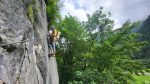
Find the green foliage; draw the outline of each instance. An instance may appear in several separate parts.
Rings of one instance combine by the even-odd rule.
[[[79,62],[75,61],[81,58],[77,58],[81,55],[87,50],[85,49],[83,49],[85,45],[84,46],[85,42],[85,39],[86,35],[85,30],[81,25],[81,24],[76,18],[71,16],[67,16],[60,24],[58,28],[61,28],[58,30],[60,30],[62,34],[61,36],[62,36],[60,44],[60,47],[58,51],[58,55],[62,56],[58,59],[58,63],[60,64],[59,68],[60,72],[60,77],[64,79],[60,79],[61,84],[65,84],[71,80],[74,78],[72,78],[74,74],[73,75],[74,68],[72,67],[77,66],[79,66],[73,63],[75,63],[79,64],[77,63]]]
[[[32,4],[35,4],[36,2],[36,0],[32,0]]]
[[[66,16],[64,20],[58,25],[59,28],[62,33],[62,37],[59,43],[59,48],[57,52],[57,55],[61,57],[57,58],[59,68],[60,78],[60,83],[63,84],[100,84],[107,84],[111,83],[120,84],[127,83],[128,80],[133,80],[132,74],[135,73],[139,73],[143,71],[140,71],[144,68],[141,62],[132,59],[135,53],[141,50],[145,44],[145,42],[139,42],[137,38],[139,35],[131,32],[132,28],[134,28],[135,24],[133,24],[128,21],[121,28],[117,30],[113,31],[111,27],[110,28],[106,27],[103,27],[103,31],[90,32],[86,25],[84,23],[84,27],[75,17],[68,15],[70,16]],[[96,38],[92,37],[92,36],[97,34],[99,33],[101,34],[100,36]],[[106,36],[104,39],[99,40],[102,36]],[[111,24],[113,24],[111,22],[104,25]],[[105,33],[103,35],[101,33]],[[96,15],[99,14],[98,12]],[[94,30],[96,29],[91,29]]]
[[[38,8],[35,0],[31,0],[33,1],[27,5],[27,15],[31,22],[33,23],[38,22],[37,15],[38,10],[39,12],[39,8]]]
[[[54,24],[58,22],[58,19],[62,18],[61,17],[59,10],[60,10],[59,0],[45,0],[46,4],[46,8],[47,16],[48,24],[49,26]]]
[[[109,12],[108,14],[104,13],[103,12],[103,7],[100,7],[99,10],[95,11],[92,15],[93,16],[88,15],[88,20],[89,21],[85,22],[85,27],[89,33],[91,37],[92,40],[97,40],[102,41],[102,40],[107,38],[107,36],[109,36],[112,31],[114,21],[109,18],[111,14]]]
[[[88,21],[86,22],[81,23],[78,19],[70,15],[65,17],[65,19],[61,20],[59,20],[59,24],[55,25],[61,32],[61,38],[57,47],[58,47],[57,52],[57,59],[59,71],[60,79],[60,84],[112,84],[110,83],[117,84],[122,84],[127,83],[129,79],[130,80],[134,81],[132,74],[135,73],[135,74],[142,73],[142,70],[144,67],[141,61],[131,59],[136,55],[134,54],[138,52],[145,46],[146,42],[141,41],[141,42],[138,40],[139,34],[131,32],[133,28],[137,26],[138,23],[130,23],[128,20],[122,27],[122,28],[116,30],[112,30],[114,21],[109,18],[111,14],[109,13],[107,14],[103,13],[103,9],[101,6],[101,8],[92,14],[92,16],[88,15]],[[58,0],[46,0],[47,10],[48,20],[50,19],[49,25],[58,23],[59,15],[59,11]]]
[[[136,82],[136,84],[149,84],[150,82],[150,76],[140,76],[134,75],[133,77],[135,78]]]
[[[83,84],[88,84],[96,83],[94,84],[102,83],[100,84],[106,83],[107,84],[111,83],[120,84],[127,83],[127,80],[133,80],[132,73],[140,73],[143,68],[142,64],[139,62],[131,59],[135,52],[139,51],[143,46],[144,46],[145,42],[138,42],[138,39],[136,39],[138,35],[130,32],[133,27],[131,26],[133,25],[127,22],[124,25],[121,29],[114,31],[114,33],[106,39],[101,44],[97,43],[93,46],[92,53],[93,56],[87,59],[86,67],[84,70],[80,69],[77,69],[81,71],[76,71],[74,76],[77,83],[81,82],[82,80]],[[69,82],[74,84],[74,81],[71,82]],[[81,62],[80,65],[83,65]],[[82,66],[79,67],[82,68]],[[83,59],[85,58],[80,58]]]
[[[30,4],[27,6],[27,15],[31,22],[33,22],[34,19],[34,15],[32,6],[34,5]]]
[[[36,4],[35,6],[35,10],[34,8],[35,12],[36,12],[40,11],[39,10],[38,6]]]
[[[150,68],[150,59],[138,59],[136,60],[142,62],[145,67]]]
[[[20,80],[20,76],[17,76],[16,79],[18,82]]]
[[[37,14],[39,10],[38,6],[37,5],[36,0],[32,0],[32,2],[28,3],[27,6],[27,14],[28,18],[31,22],[33,25],[34,31],[35,29],[36,24],[38,21],[38,14]]]

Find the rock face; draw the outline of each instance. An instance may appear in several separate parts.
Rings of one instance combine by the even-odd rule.
[[[47,36],[46,37],[47,31],[47,23],[46,10],[46,6],[44,0],[0,0],[0,80],[2,80],[7,84],[59,84],[59,83],[56,60],[54,56],[49,59],[47,55],[48,55]]]

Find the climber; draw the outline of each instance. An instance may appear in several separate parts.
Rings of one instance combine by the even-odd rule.
[[[60,32],[57,31],[55,27],[51,26],[50,29],[49,33],[48,34],[48,41],[50,50],[50,54],[48,55],[52,55],[55,56],[56,48],[55,50],[56,43],[59,39],[60,35]]]

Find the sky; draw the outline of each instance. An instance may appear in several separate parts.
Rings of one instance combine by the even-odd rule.
[[[60,12],[63,17],[66,15],[71,14],[69,15],[75,16],[81,21],[87,21],[87,16],[85,15],[89,14],[91,15],[94,11],[98,10],[101,5],[104,9],[104,12],[107,13],[107,12],[111,12],[112,15],[111,18],[112,19],[115,21],[115,25],[114,28],[118,28],[121,27],[121,26],[125,21],[130,19],[130,21],[134,21],[143,20],[147,18],[150,13],[150,0],[61,0],[62,4],[63,2],[63,7],[62,7]]]

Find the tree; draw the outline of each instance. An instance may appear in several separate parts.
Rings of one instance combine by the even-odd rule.
[[[60,75],[60,83],[62,84],[66,84],[71,80],[73,80],[74,74],[73,74],[76,69],[79,68],[78,65],[79,67],[78,62],[80,62],[75,60],[80,60],[82,56],[82,52],[83,54],[86,50],[85,48],[86,38],[86,34],[85,30],[79,21],[74,17],[70,15],[68,17],[67,15],[63,21],[62,19],[62,21],[58,27],[61,32],[62,32],[61,39],[59,43],[60,45],[60,49],[59,47],[58,54],[56,54],[60,56],[57,60],[59,64],[57,65],[59,65]]]
[[[61,4],[59,2],[61,1],[57,0],[45,0],[46,6],[47,17],[48,25],[50,26],[55,24],[59,22],[57,21],[62,18],[61,17],[59,10],[60,10]]]
[[[80,22],[74,17],[70,15],[65,17],[66,18],[62,20],[58,26],[60,31],[62,32],[62,36],[58,46],[60,46],[57,52],[58,58],[57,56],[58,67],[59,65],[60,83],[63,84],[68,84],[66,83],[73,84],[105,84],[113,83],[118,84],[127,83],[128,80],[132,80],[132,74],[140,72],[143,68],[143,65],[139,62],[135,60],[132,59],[132,56],[137,52],[141,50],[141,49],[145,44],[145,42],[139,42],[137,38],[139,34],[133,33],[130,31],[136,26],[128,21],[119,29],[113,31],[112,29],[113,25],[113,21],[108,18],[103,12],[102,14],[102,7],[101,9],[97,11],[91,16],[90,15],[88,20],[84,25]]]
[[[132,33],[131,30],[133,27],[132,23],[126,22],[121,29],[116,30],[106,39],[101,44],[99,43],[95,43],[94,47],[92,50],[92,55],[88,58],[86,66],[87,67],[83,70],[77,70],[75,73],[75,80],[70,82],[70,84],[88,84],[86,83],[93,84],[103,83],[106,84],[113,83],[118,84],[127,82],[127,80],[132,80],[132,73],[136,73],[140,72],[143,68],[142,64],[141,63],[137,61],[132,59],[132,55],[133,56],[135,52],[137,52],[144,46],[145,42],[139,42],[137,38],[138,35],[136,33]]]
[[[93,16],[88,15],[88,20],[85,24],[85,27],[90,35],[92,39],[92,40],[96,40],[98,37],[99,41],[101,41],[106,38],[108,37],[106,36],[110,35],[108,34],[112,32],[113,25],[114,21],[110,19],[111,13],[105,14],[107,13],[103,13],[103,7],[100,7],[99,10],[95,11],[92,15]]]

